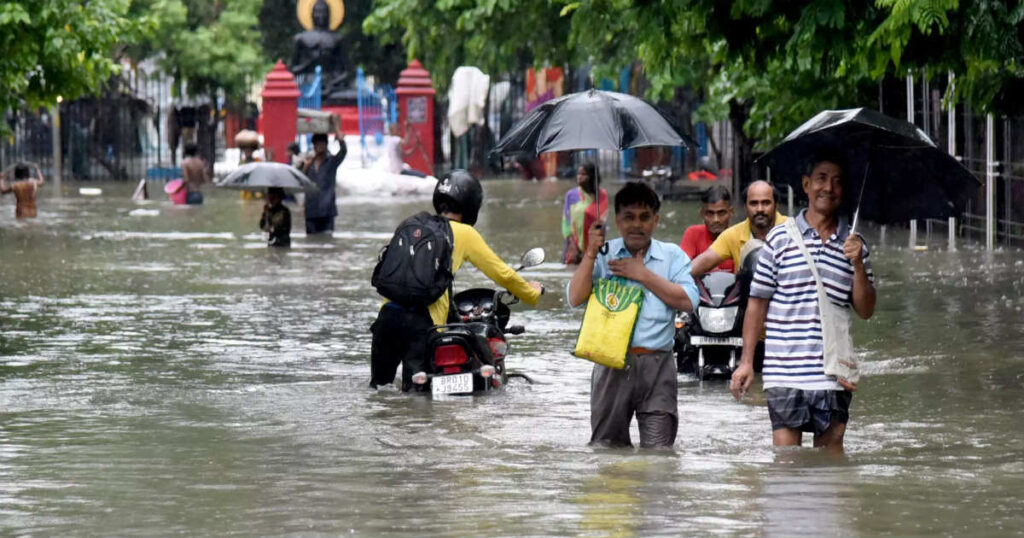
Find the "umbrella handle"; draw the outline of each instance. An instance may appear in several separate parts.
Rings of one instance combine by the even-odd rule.
[[[599,253],[606,256],[609,250],[609,244],[608,242],[604,242],[600,248]]]

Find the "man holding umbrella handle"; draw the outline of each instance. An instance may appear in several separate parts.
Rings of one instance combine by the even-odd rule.
[[[820,150],[812,156],[802,178],[802,187],[808,198],[808,207],[795,217],[795,222],[774,227],[768,234],[752,283],[743,329],[743,350],[740,365],[732,376],[730,388],[737,400],[743,396],[752,383],[754,352],[759,335],[767,327],[763,380],[775,446],[800,446],[803,431],[814,432],[814,446],[841,451],[855,383],[825,374],[823,332],[834,319],[831,315],[823,319],[822,308],[850,308],[865,320],[873,314],[876,298],[868,250],[860,237],[852,233],[845,219],[838,216],[843,194],[845,157],[831,150]],[[825,297],[832,305],[822,303],[817,292],[819,277]]]

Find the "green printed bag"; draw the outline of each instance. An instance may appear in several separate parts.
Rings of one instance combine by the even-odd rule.
[[[626,359],[633,332],[644,297],[644,289],[638,286],[626,284],[622,278],[598,279],[593,287],[586,309],[573,355],[615,369],[624,369],[628,367]]]

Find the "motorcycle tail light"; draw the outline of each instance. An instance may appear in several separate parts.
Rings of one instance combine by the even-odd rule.
[[[488,378],[494,375],[496,370],[493,366],[489,365],[483,365],[480,369],[480,375],[485,378]]]
[[[488,338],[488,343],[491,350],[492,354],[495,358],[504,357],[507,352],[508,344],[501,339],[497,338]]]
[[[468,357],[465,351],[461,346],[455,345],[443,345],[436,348],[434,352],[434,364],[438,367],[445,367],[462,365],[468,362]]]

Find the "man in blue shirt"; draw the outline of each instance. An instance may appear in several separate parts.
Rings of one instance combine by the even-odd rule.
[[[644,289],[644,300],[632,335],[628,370],[616,370],[595,364],[592,377],[591,414],[592,436],[590,443],[609,446],[631,446],[629,427],[634,413],[637,417],[641,447],[668,447],[673,445],[678,427],[676,366],[673,353],[675,311],[691,311],[698,298],[698,291],[690,273],[690,259],[677,245],[651,239],[658,222],[660,205],[657,194],[645,184],[632,182],[626,184],[615,196],[615,223],[621,237],[609,242],[606,255],[599,252],[604,240],[604,230],[600,221],[591,227],[587,249],[568,286],[568,303],[576,308],[589,298],[595,279],[617,277],[633,281]]]

